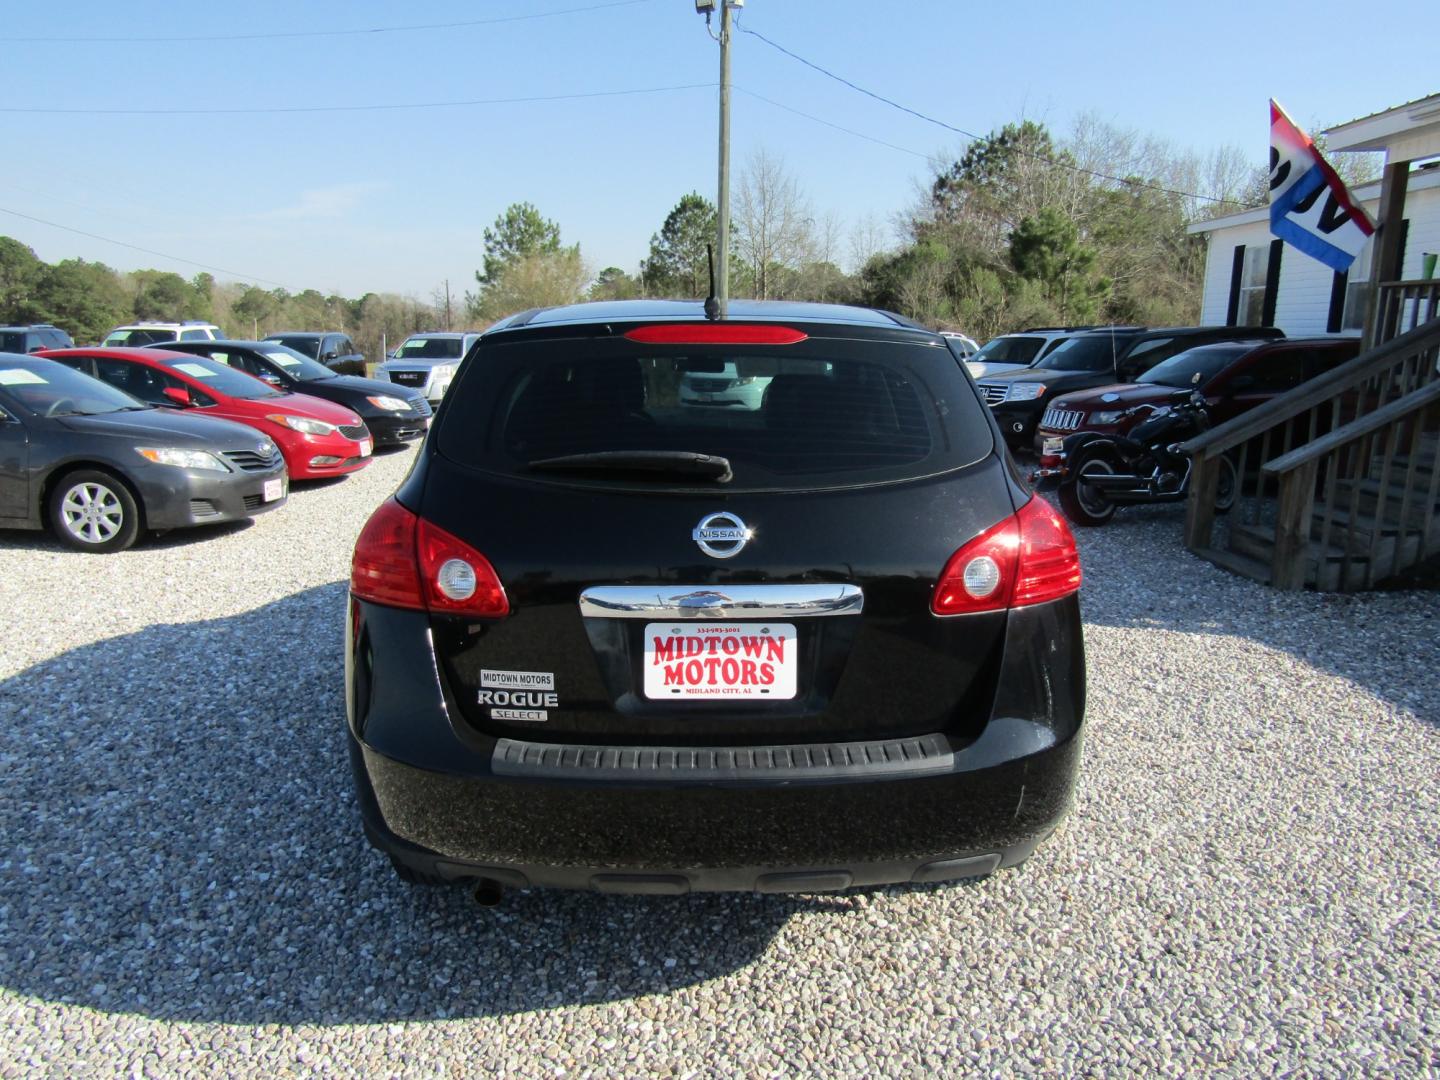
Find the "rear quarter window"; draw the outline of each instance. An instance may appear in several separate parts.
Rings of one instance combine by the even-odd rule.
[[[994,450],[988,418],[961,366],[944,345],[816,338],[787,347],[645,346],[608,338],[483,343],[449,395],[437,439],[438,452],[460,464],[529,480],[636,489],[714,489],[715,485],[670,475],[653,479],[622,475],[539,472],[530,463],[571,455],[626,451],[682,451],[727,457],[735,474],[724,490],[781,490],[852,486],[919,478],[970,465]]]

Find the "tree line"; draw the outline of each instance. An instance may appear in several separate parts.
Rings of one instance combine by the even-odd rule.
[[[844,227],[835,215],[819,215],[784,160],[761,149],[750,157],[739,178],[732,205],[730,296],[854,303],[887,308],[934,327],[960,329],[981,340],[1028,325],[1103,322],[1182,324],[1198,319],[1205,256],[1203,241],[1185,231],[1195,221],[1265,202],[1268,172],[1231,147],[1203,156],[1083,116],[1063,138],[1033,120],[1013,123],[969,144],[953,159],[936,158],[908,208],[887,224],[868,219]],[[97,341],[113,326],[136,320],[206,319],[241,337],[288,329],[343,330],[369,356],[419,330],[478,328],[520,310],[589,299],[704,298],[711,288],[708,252],[717,232],[715,205],[696,191],[682,195],[652,236],[647,256],[631,270],[610,265],[594,272],[577,245],[563,243],[560,226],[527,201],[510,205],[484,233],[484,253],[472,290],[452,299],[448,282],[427,299],[370,292],[355,300],[310,289],[299,292],[153,270],[117,271],[101,263],[72,258],[48,265],[17,240],[0,236],[0,320],[9,323],[54,322],[81,342]],[[1352,156],[1338,163],[1352,184],[1372,177],[1374,161]]]
[[[741,174],[732,207],[730,295],[736,297],[854,303],[890,309],[933,327],[960,329],[981,340],[1026,326],[1094,323],[1186,324],[1199,318],[1205,252],[1203,240],[1186,232],[1195,221],[1258,205],[1268,196],[1267,170],[1231,147],[1203,156],[1083,116],[1063,139],[1033,120],[1010,124],[969,144],[955,159],[936,159],[909,207],[886,226],[872,220],[853,223],[847,236],[835,217],[818,214],[784,161],[763,150],[752,155]],[[647,297],[701,298],[709,292],[708,246],[716,241],[716,210],[709,200],[694,191],[681,197],[651,239],[648,256],[633,271],[613,266],[588,274],[577,246],[563,246],[558,225],[528,203],[512,206],[486,234],[487,257],[466,302],[473,317],[488,319],[527,307],[588,299]],[[1349,181],[1363,181],[1374,163],[1351,161]]]
[[[114,326],[145,320],[168,321],[201,320],[215,323],[234,336],[248,338],[287,329],[337,330],[347,332],[367,356],[380,356],[385,341],[391,349],[409,333],[436,328],[443,315],[442,306],[396,295],[368,293],[356,300],[308,289],[298,293],[239,282],[220,283],[208,272],[187,279],[176,273],[156,270],[118,271],[102,263],[73,258],[47,265],[27,246],[10,237],[0,236],[0,321],[7,325],[49,322],[63,328],[80,344],[97,343]]]

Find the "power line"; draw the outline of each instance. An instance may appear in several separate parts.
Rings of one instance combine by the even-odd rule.
[[[110,37],[100,36],[57,36],[7,37],[10,42],[39,43],[139,43],[243,41],[348,36],[464,28],[532,20],[646,3],[653,0],[614,0],[607,2],[546,12],[442,23],[384,26],[352,29],[231,34],[179,35],[174,36],[154,35]]]
[[[747,95],[780,109],[850,135],[891,149],[918,157],[928,161],[930,156],[926,154],[876,138],[791,107],[737,85],[733,88]]]
[[[29,221],[165,259],[233,277],[240,280],[247,280],[269,284],[294,292],[293,288],[282,282],[253,275],[248,275],[147,248],[50,221],[8,208],[0,207],[0,213],[4,213]]]
[[[407,103],[391,103],[356,105],[209,108],[98,108],[0,107],[1,114],[87,115],[233,115],[361,112],[481,106],[490,105],[546,102],[653,94],[714,87],[715,82],[705,82],[655,87],[545,95]]]
[[[792,59],[859,93],[924,121],[975,141],[982,140],[981,136],[918,111],[857,84],[797,54],[760,33],[741,25],[740,31],[754,37]],[[1052,158],[1016,147],[1017,153],[1099,179],[1107,180],[1133,188],[1141,188],[1182,197],[1218,203],[1226,201],[1216,197],[1174,189],[1130,178],[1124,178]]]

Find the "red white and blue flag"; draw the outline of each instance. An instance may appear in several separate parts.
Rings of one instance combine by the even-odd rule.
[[[1338,272],[1346,272],[1375,229],[1375,225],[1316,147],[1310,137],[1295,125],[1281,107],[1271,99],[1270,204],[1271,233]]]

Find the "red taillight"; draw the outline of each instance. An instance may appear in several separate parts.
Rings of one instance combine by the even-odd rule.
[[[479,617],[501,617],[508,613],[508,600],[493,567],[484,556],[449,533],[420,518],[391,498],[380,506],[362,529],[352,558],[351,593],[358,598],[389,606]]]
[[[351,591],[354,596],[385,605],[422,610],[425,606],[415,555],[415,537],[418,518],[392,498],[384,502],[370,517],[357,540],[352,559]]]
[[[508,599],[493,567],[483,555],[447,532],[421,518],[417,531],[419,564],[429,610],[433,612],[497,618],[508,614]]]
[[[720,344],[733,345],[787,345],[805,341],[809,335],[793,328],[768,325],[717,323],[696,324],[662,324],[635,328],[624,333],[625,339],[646,344],[698,345]]]
[[[938,615],[968,614],[1041,603],[1066,596],[1080,589],[1081,577],[1077,548],[1068,526],[1045,500],[1033,497],[1018,512],[967,543],[949,558],[932,596],[932,611]]]
[[[1018,572],[1011,606],[1022,606],[1055,600],[1078,591],[1081,585],[1082,577],[1078,553],[1073,534],[1064,520],[1046,500],[1033,496],[1016,515],[1020,523],[1021,540]]]

